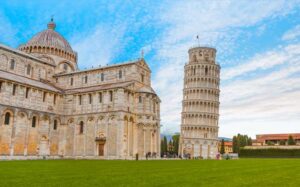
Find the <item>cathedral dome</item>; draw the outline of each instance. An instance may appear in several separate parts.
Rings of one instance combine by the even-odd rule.
[[[77,56],[75,52],[72,49],[68,41],[62,36],[57,32],[55,30],[56,25],[52,18],[51,20],[47,26],[48,28],[32,37],[26,44],[19,46],[19,49],[26,52],[31,53],[46,53],[50,52],[51,54],[55,53],[55,54],[60,56],[65,54],[73,56]],[[50,49],[48,50],[42,50],[44,49]],[[35,50],[37,49],[42,49],[40,50]]]

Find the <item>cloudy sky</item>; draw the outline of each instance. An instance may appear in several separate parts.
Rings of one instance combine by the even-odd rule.
[[[29,40],[36,33],[46,28],[47,23],[53,14],[57,27],[57,31],[65,37],[79,54],[79,67],[83,69],[95,66],[122,62],[139,58],[142,50],[145,54],[145,58],[152,70],[152,85],[162,100],[161,107],[162,133],[170,133],[179,132],[183,81],[183,66],[188,61],[187,50],[198,43],[195,36],[199,35],[201,45],[214,46],[217,50],[217,60],[221,67],[221,86],[219,136],[230,137],[235,134],[240,133],[247,134],[253,137],[260,133],[283,133],[300,132],[300,0],[264,0],[253,1],[239,0],[205,0],[177,0],[121,1],[85,1],[81,0],[73,1],[32,1],[0,1],[0,43],[14,47]]]

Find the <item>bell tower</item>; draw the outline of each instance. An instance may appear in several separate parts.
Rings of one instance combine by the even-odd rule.
[[[216,62],[216,49],[208,47],[195,47],[188,50],[189,60],[184,69],[184,84],[181,123],[181,130],[179,150],[179,155],[188,158],[216,158],[218,150],[218,132],[219,110],[219,95],[220,91],[219,87],[220,81],[220,67]]]

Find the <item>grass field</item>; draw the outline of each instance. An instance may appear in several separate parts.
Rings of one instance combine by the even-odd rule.
[[[143,186],[222,186],[273,186],[300,186],[300,159],[242,159],[238,160],[224,160],[220,161],[214,160],[187,160],[129,161],[91,160],[48,160],[26,161],[4,161],[0,162],[0,186],[76,186],[134,186],[138,187]]]

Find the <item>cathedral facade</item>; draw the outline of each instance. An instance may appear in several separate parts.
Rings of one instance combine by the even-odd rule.
[[[220,79],[220,67],[216,62],[216,49],[207,47],[194,47],[189,50],[189,60],[184,69],[184,82],[181,124],[181,129],[179,150],[179,154],[187,158],[208,158],[215,159],[218,152],[218,132],[219,110],[219,95],[220,91],[219,87]]]
[[[77,63],[77,54],[70,45],[55,29],[55,24],[52,19],[47,29],[37,34],[25,44],[14,49],[0,44],[0,154],[0,159],[53,158],[92,158],[115,159],[134,159],[138,153],[139,158],[143,158],[147,155],[155,158],[160,156],[160,100],[151,86],[151,70],[143,58],[133,61],[86,70],[79,70]]]

